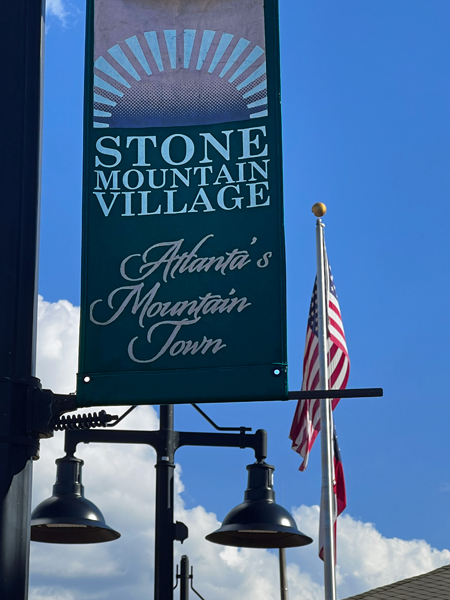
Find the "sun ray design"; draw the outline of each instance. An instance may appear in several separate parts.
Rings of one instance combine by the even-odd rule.
[[[242,38],[241,38],[236,46],[233,51],[226,64],[223,68],[219,76],[223,77],[234,64],[239,57],[244,51],[251,42]]]
[[[177,34],[176,30],[165,30],[164,33],[167,49],[168,51],[170,64],[172,69],[176,69],[177,64],[176,63],[176,34]]]
[[[199,70],[202,68],[204,62],[216,32],[211,30],[204,30],[200,49],[196,69]]]
[[[194,42],[196,33],[196,30],[184,30],[184,61],[183,65],[185,69],[189,68],[190,61]]]
[[[229,45],[234,35],[225,33],[222,36],[220,41],[213,59],[208,70],[209,73],[212,73],[216,67]]]
[[[243,98],[245,99],[262,91],[266,89],[267,87],[267,80],[265,80],[259,84],[244,94],[243,93]]]
[[[257,118],[264,117],[268,115],[268,111],[266,110],[250,114],[250,118]]]
[[[94,102],[101,104],[103,104],[114,107],[115,105],[116,107],[117,103],[94,92]]]
[[[253,102],[248,104],[247,107],[250,108],[254,108],[267,105],[267,97],[265,97]]]
[[[94,75],[94,86],[99,88],[103,90],[120,97],[123,97],[123,92],[122,92],[103,80],[99,77],[96,75]]]
[[[104,111],[96,109],[94,109],[94,116],[99,117],[111,117],[111,113],[109,112]]]
[[[257,79],[261,76],[266,73],[266,64],[265,62],[259,67],[249,76],[243,82],[237,86],[237,89],[240,90],[248,85]]]
[[[149,66],[141,46],[138,40],[137,36],[133,36],[125,40],[128,46],[144,70],[147,75],[151,75],[152,72]]]
[[[265,117],[268,113],[268,107],[265,53],[263,48],[244,38],[237,38],[232,33],[190,29],[166,29],[159,31],[148,31],[131,36],[109,48],[107,58],[100,56],[94,62],[95,69],[103,75],[94,74],[94,127],[134,127],[163,126],[220,123]]]
[[[108,63],[105,58],[101,56],[94,62],[94,66],[101,71],[119,83],[123,85],[128,88],[132,87],[117,71],[117,70]]]
[[[230,83],[234,81],[261,56],[264,52],[264,50],[258,46],[256,46],[242,64],[228,80]]]
[[[155,31],[143,33],[145,37],[154,59],[160,72],[164,70],[160,51],[157,35]]]
[[[108,53],[118,62],[120,66],[128,72],[135,80],[140,81],[141,79],[133,66],[119,45],[116,45],[108,50]]]

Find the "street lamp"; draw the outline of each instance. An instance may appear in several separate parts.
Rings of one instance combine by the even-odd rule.
[[[256,548],[286,548],[302,546],[312,543],[312,539],[299,531],[291,514],[284,508],[275,502],[275,493],[273,489],[273,475],[274,467],[262,461],[247,466],[248,474],[248,487],[244,495],[244,501],[227,514],[220,528],[206,537],[208,541],[229,546]]]
[[[111,541],[119,538],[121,534],[107,526],[100,510],[90,501],[84,497],[84,487],[81,482],[81,472],[83,461],[73,456],[66,456],[57,460],[57,477],[52,496],[39,504],[32,513],[31,536],[31,541],[70,544],[81,544]]]
[[[58,474],[52,497],[44,501],[33,511],[31,519],[32,540],[50,543],[93,543],[117,539],[120,534],[107,526],[99,509],[84,498],[81,482],[81,467],[84,462],[74,456],[78,443],[110,443],[147,444],[155,448],[157,454],[155,540],[155,600],[173,600],[173,544],[175,540],[183,542],[188,536],[187,527],[182,523],[174,521],[174,453],[181,446],[194,446],[252,448],[255,453],[256,463],[248,466],[248,485],[243,502],[229,513],[220,529],[206,537],[210,541],[226,545],[256,548],[281,548],[307,545],[313,540],[299,531],[291,514],[276,503],[273,488],[273,467],[265,463],[267,452],[267,434],[263,429],[249,435],[249,428],[220,428],[207,418],[215,428],[240,433],[214,433],[173,431],[173,405],[160,406],[160,429],[156,431],[100,430],[93,429],[69,430],[65,432],[65,457],[57,460]],[[196,407],[201,414],[206,417],[202,411]]]

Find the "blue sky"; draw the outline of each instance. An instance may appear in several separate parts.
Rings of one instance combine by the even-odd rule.
[[[342,400],[335,413],[347,484],[348,513],[356,522],[372,523],[381,536],[403,540],[424,540],[439,552],[450,547],[450,474],[446,463],[450,452],[448,378],[449,287],[448,278],[449,237],[446,230],[449,214],[450,170],[450,119],[449,36],[450,4],[445,0],[380,0],[302,1],[286,0],[280,3],[283,137],[288,300],[289,375],[290,390],[300,389],[302,356],[308,308],[315,272],[315,220],[310,211],[313,202],[326,202],[329,211],[324,219],[328,254],[337,287],[351,360],[350,387],[384,387],[384,398]],[[40,268],[40,293],[49,304],[64,300],[79,307],[80,256],[84,6],[77,0],[70,4],[55,3],[46,25],[44,135]],[[222,425],[243,425],[267,429],[269,436],[269,462],[274,465],[277,500],[288,508],[318,505],[320,493],[320,447],[315,447],[306,473],[298,473],[299,458],[292,451],[287,437],[296,403],[256,403],[204,406],[209,415]],[[187,511],[201,505],[221,519],[243,496],[246,480],[245,465],[254,461],[250,451],[213,449],[208,451],[185,448],[177,453],[185,489],[181,494]],[[176,428],[197,430],[209,427],[191,407],[176,408]],[[347,595],[375,586],[369,577],[358,587],[349,589]],[[43,464],[46,451],[46,441],[42,443]],[[302,561],[299,551],[291,561]]]

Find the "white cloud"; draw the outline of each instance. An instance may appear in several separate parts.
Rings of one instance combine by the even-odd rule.
[[[64,26],[70,25],[70,22],[77,18],[80,12],[74,5],[70,3],[66,0],[46,0],[46,15],[49,17],[55,17]]]
[[[176,547],[176,560],[178,561],[182,554],[187,554],[194,569],[194,586],[203,597],[218,600],[250,600],[261,597],[265,600],[278,600],[280,596],[279,581],[278,553],[255,549],[240,549],[232,547],[225,547],[207,542],[204,537],[220,526],[215,514],[207,513],[203,507],[197,507],[191,510],[179,512],[179,516],[189,527],[189,537],[183,545]],[[304,600],[322,600],[323,594],[320,584],[313,581],[308,573],[300,572],[298,566],[288,565],[288,583],[291,598],[300,597]]]
[[[385,538],[372,524],[359,521],[344,513],[338,518],[337,539],[337,586],[340,599],[371,589],[424,573],[450,563],[450,550],[437,551],[423,540],[403,540],[396,538]],[[317,540],[319,506],[302,507],[292,510],[299,529]],[[307,548],[296,550],[295,553],[315,579],[320,581],[319,577],[323,569],[323,563],[317,561],[317,544],[313,544]]]
[[[31,579],[30,600],[119,600],[127,597],[139,599],[151,596],[153,583],[155,471],[153,450],[145,446],[132,446],[91,444],[78,447],[77,455],[85,461],[83,480],[87,497],[100,507],[108,524],[122,533],[120,540],[104,544],[81,546],[56,546],[33,543],[31,555]],[[182,469],[177,465],[175,486],[176,518],[189,526],[189,537],[183,545],[175,543],[175,562],[179,562],[181,554],[187,554],[194,569],[194,586],[207,600],[252,600],[259,598],[274,600],[279,598],[278,553],[265,550],[227,548],[207,542],[204,536],[219,527],[216,515],[201,506],[186,510],[183,500]],[[398,580],[432,570],[450,562],[450,550],[434,550],[423,540],[408,541],[383,537],[373,524],[364,523],[344,514],[338,521],[338,596],[342,598]],[[38,374],[44,386],[59,392],[74,391],[77,366],[77,345],[79,309],[65,300],[50,304],[39,298],[38,357]],[[322,600],[323,563],[317,558],[317,542],[309,546],[287,551],[289,595],[307,600]],[[54,438],[41,442],[41,457],[34,469],[33,506],[50,495],[55,475],[54,460],[63,454],[63,433],[56,433]],[[140,406],[124,422],[124,428],[152,430],[159,426],[153,407]],[[317,540],[319,508],[302,506],[293,510],[299,529]],[[106,409],[110,412],[120,413],[120,408]]]
[[[55,589],[51,587],[45,587],[43,588],[35,588],[30,591],[30,600],[75,600],[74,596],[70,593],[65,591],[55,591]]]
[[[68,15],[68,13],[65,7],[63,0],[47,0],[46,5],[46,11],[48,15],[54,16],[64,22]]]
[[[75,391],[76,383],[79,326],[79,309],[66,300],[61,300],[55,303],[48,303],[39,295],[38,302],[37,362],[37,376],[41,379],[42,387],[51,389],[57,393],[69,393]]]

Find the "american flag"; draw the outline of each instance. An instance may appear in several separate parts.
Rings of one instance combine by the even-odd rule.
[[[326,319],[328,356],[328,389],[345,389],[348,380],[350,364],[343,325],[335,286],[329,265],[326,258],[325,263],[325,271],[328,275],[325,287],[327,312]],[[296,409],[289,437],[292,441],[292,448],[304,458],[300,468],[300,472],[306,469],[311,449],[320,430],[320,399],[299,400]],[[317,281],[317,280],[316,278],[311,301],[308,321],[303,366],[303,377],[302,390],[314,390],[318,388],[320,379],[319,366]],[[332,406],[333,410],[338,403],[340,399],[332,399]]]

